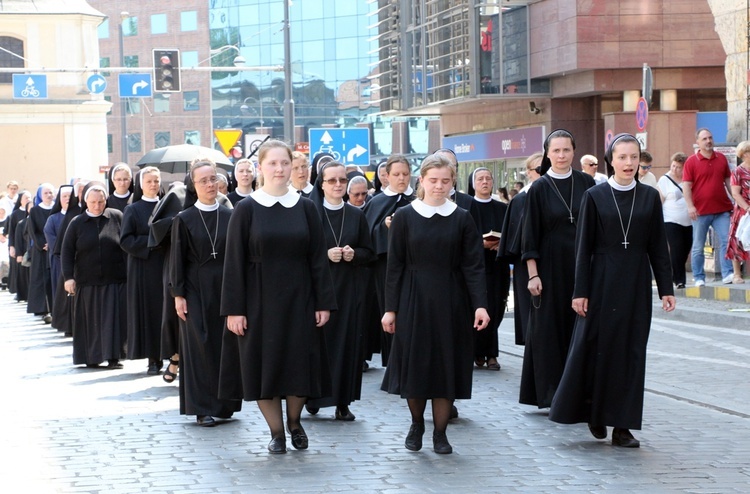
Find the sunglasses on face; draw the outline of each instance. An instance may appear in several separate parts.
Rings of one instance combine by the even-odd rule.
[[[652,167],[652,165],[639,165],[640,167],[641,168],[645,170],[650,170]]]
[[[338,182],[340,184],[347,184],[349,180],[348,178],[333,178],[329,179],[326,179],[322,181],[330,185],[334,185]]]

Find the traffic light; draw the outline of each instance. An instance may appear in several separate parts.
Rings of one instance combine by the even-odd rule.
[[[175,49],[153,49],[154,83],[154,92],[181,92],[180,75],[180,57],[179,50]]]

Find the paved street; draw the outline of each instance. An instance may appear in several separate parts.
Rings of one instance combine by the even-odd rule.
[[[350,407],[358,419],[351,424],[332,420],[333,409],[324,409],[314,418],[303,412],[303,423],[310,437],[310,450],[275,456],[267,454],[268,431],[254,403],[246,403],[236,418],[209,430],[195,426],[194,417],[179,416],[177,387],[145,374],[146,361],[126,361],[124,369],[112,371],[72,367],[70,340],[26,314],[24,305],[13,302],[8,292],[0,292],[0,366],[3,393],[0,476],[6,492],[96,492],[119,493],[148,492],[455,492],[478,493],[507,492],[672,492],[711,493],[746,492],[750,491],[750,325],[746,313],[731,310],[747,308],[725,302],[678,299],[678,314],[667,316],[656,310],[650,345],[643,431],[634,431],[643,444],[639,450],[624,450],[593,438],[585,426],[561,426],[547,420],[545,412],[517,404],[522,349],[511,343],[512,318],[500,325],[502,371],[476,370],[473,400],[459,402],[460,418],[449,425],[448,436],[456,452],[444,457],[432,452],[429,417],[424,450],[415,454],[404,449],[403,442],[410,420],[404,401],[378,390],[384,372],[377,364],[364,375],[363,400]],[[705,324],[715,310],[721,325]]]

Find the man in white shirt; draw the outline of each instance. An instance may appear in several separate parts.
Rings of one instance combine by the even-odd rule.
[[[641,151],[640,156],[640,161],[638,171],[638,178],[639,182],[657,189],[658,191],[658,182],[655,176],[651,171],[653,159],[652,155],[647,151]]]
[[[607,177],[605,174],[598,172],[598,161],[596,157],[592,155],[588,154],[583,156],[580,160],[581,167],[583,172],[588,174],[593,177],[595,182],[597,185],[603,183],[607,181]]]

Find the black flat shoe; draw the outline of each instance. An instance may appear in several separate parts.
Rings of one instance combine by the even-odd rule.
[[[119,360],[115,359],[109,359],[108,362],[107,368],[110,369],[122,369],[123,365]]]
[[[274,454],[285,454],[287,451],[285,439],[285,435],[283,433],[272,438],[268,445],[268,449],[269,453]]]
[[[616,446],[628,448],[640,448],[640,442],[632,435],[628,429],[614,428],[612,434],[612,444]]]
[[[305,408],[310,415],[315,415],[319,412],[319,408],[317,407],[313,407],[306,405],[305,404]]]
[[[200,415],[198,416],[197,417],[197,423],[199,426],[206,427],[212,427],[216,425],[216,421],[215,420],[212,416],[208,415]]]
[[[347,406],[342,407],[336,407],[335,416],[335,420],[346,421],[354,421],[356,417],[350,411]]]
[[[433,440],[434,452],[438,454],[451,454],[453,451],[452,447],[448,441],[447,437],[445,432],[441,432],[435,431],[433,434]]]
[[[149,363],[147,373],[149,375],[157,375],[160,373],[162,366],[159,361],[154,360]]]
[[[606,426],[600,426],[589,423],[588,427],[592,435],[597,439],[605,439],[607,436],[607,431]]]
[[[449,419],[455,419],[459,417],[459,413],[456,406],[452,404]]]
[[[418,423],[412,422],[411,426],[405,440],[405,446],[407,450],[414,451],[419,451],[422,447],[422,437],[425,431],[424,423]]]
[[[308,438],[304,430],[301,425],[297,428],[293,429],[287,424],[287,428],[291,436],[292,445],[295,449],[299,450],[303,450],[308,448]]]

